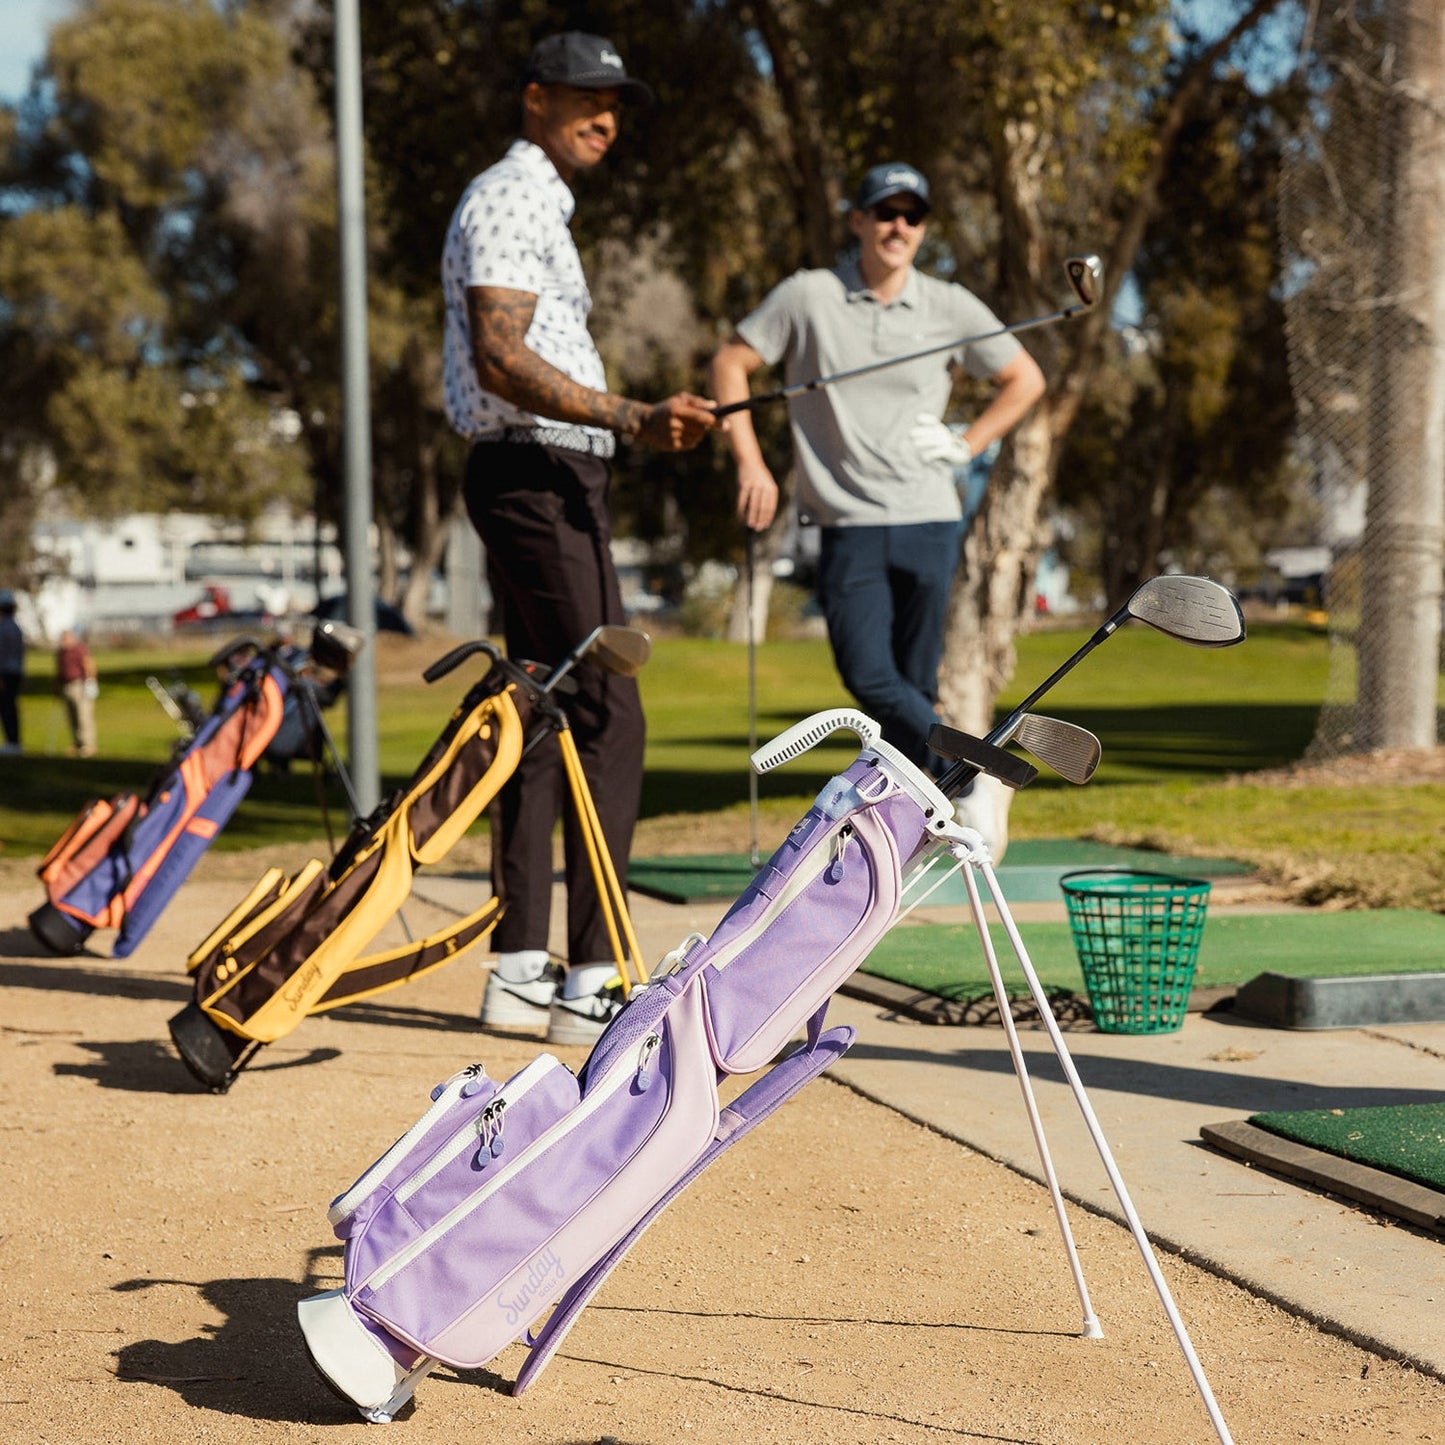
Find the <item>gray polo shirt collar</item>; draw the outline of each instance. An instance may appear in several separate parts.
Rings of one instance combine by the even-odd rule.
[[[917,271],[910,266],[903,288],[892,302],[882,303],[863,279],[857,255],[852,255],[841,262],[836,269],[849,302],[868,301],[886,308],[895,305],[905,306],[911,309],[917,307],[919,285]]]

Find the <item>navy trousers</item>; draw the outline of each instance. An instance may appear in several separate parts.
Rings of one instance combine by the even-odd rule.
[[[937,772],[939,760],[925,745],[930,727],[938,720],[935,707],[949,593],[958,555],[960,524],[954,521],[893,526],[826,527],[822,529],[818,590],[835,662],[843,682],[863,710],[881,725],[883,737],[925,770]]]

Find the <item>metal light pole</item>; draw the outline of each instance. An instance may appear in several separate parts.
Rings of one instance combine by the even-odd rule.
[[[364,151],[361,105],[359,16],[357,0],[334,0],[335,118],[340,268],[344,512],[343,525],[349,620],[367,639],[350,670],[348,686],[350,771],[359,809],[364,815],[376,807],[380,795],[376,731],[375,619],[370,540],[372,518],[369,384],[363,160]]]

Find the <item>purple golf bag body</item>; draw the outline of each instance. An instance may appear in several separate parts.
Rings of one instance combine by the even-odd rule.
[[[479,1367],[519,1338],[532,1348],[514,1388],[518,1394],[539,1374],[588,1300],[658,1212],[708,1164],[850,1047],[851,1028],[822,1029],[827,1002],[897,917],[905,863],[930,841],[930,827],[953,814],[947,799],[921,773],[882,743],[869,743],[849,769],[832,780],[707,940],[695,934],[667,958],[610,1024],[577,1076],[547,1053],[499,1086],[475,1064],[438,1087],[428,1112],[333,1204],[328,1218],[345,1246],[345,1287],[304,1300],[297,1308],[310,1356],[328,1382],[372,1420],[389,1419],[438,1360],[460,1368]],[[769,1069],[727,1107],[719,1107],[721,1078]],[[774,1064],[802,1028],[807,1042]]]

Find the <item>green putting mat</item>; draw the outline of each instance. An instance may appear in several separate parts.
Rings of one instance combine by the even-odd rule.
[[[1411,909],[1347,912],[1207,915],[1199,948],[1195,987],[1237,986],[1267,971],[1298,977],[1348,976],[1375,973],[1429,973],[1445,971],[1445,915]],[[863,965],[863,971],[945,999],[974,999],[991,991],[981,948],[973,923],[950,925],[902,923],[885,937]],[[1032,922],[1018,925],[1044,988],[1083,992],[1083,978],[1068,922]],[[991,932],[1010,994],[1025,988],[1002,928],[993,924]],[[1008,880],[999,875],[1006,894]]]
[[[1260,1129],[1315,1149],[1394,1174],[1432,1189],[1445,1191],[1445,1103],[1291,1112],[1269,1112],[1252,1115],[1248,1121]]]
[[[1251,866],[1234,860],[1186,858],[1076,839],[1016,840],[1007,850],[1006,861],[996,870],[1004,895],[1013,902],[1063,900],[1058,878],[1071,869],[1108,866],[1123,866],[1212,879],[1249,874]],[[683,903],[739,896],[756,872],[745,853],[633,858],[628,863],[628,886],[639,893],[671,902]],[[942,884],[929,898],[930,905],[948,905],[968,902],[965,884],[957,874]]]
[[[682,903],[738,897],[758,870],[751,865],[748,854],[700,854],[669,857],[633,858],[628,861],[627,884],[630,890],[668,902]]]

